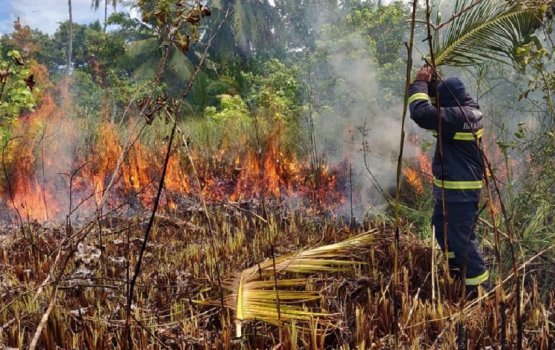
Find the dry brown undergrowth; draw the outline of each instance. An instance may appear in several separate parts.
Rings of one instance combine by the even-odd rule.
[[[171,348],[242,348],[255,349],[272,348],[280,342],[277,327],[254,321],[245,323],[242,339],[235,339],[233,312],[204,304],[202,300],[218,300],[220,294],[215,269],[219,268],[222,276],[227,276],[270,258],[270,247],[274,244],[277,255],[339,241],[371,228],[378,228],[374,246],[361,259],[368,262],[353,274],[343,275],[335,273],[307,280],[307,286],[317,283],[322,296],[317,309],[338,314],[338,329],[330,329],[325,336],[314,327],[302,328],[294,324],[282,324],[281,348],[318,349],[322,348],[365,349],[391,348],[394,343],[393,302],[399,307],[398,338],[401,348],[418,349],[451,349],[464,344],[470,349],[500,346],[502,323],[506,321],[506,339],[509,349],[517,336],[513,304],[515,296],[510,294],[502,300],[498,291],[476,302],[460,302],[456,285],[446,289],[441,267],[431,272],[432,243],[419,240],[405,227],[400,252],[402,271],[396,297],[392,298],[391,278],[393,249],[391,228],[380,222],[368,223],[356,229],[349,229],[329,217],[281,214],[265,218],[230,207],[220,207],[211,213],[217,231],[210,237],[202,210],[191,210],[174,218],[160,215],[148,246],[144,268],[137,285],[136,302],[133,306],[133,339],[135,348],[146,349]],[[106,219],[74,231],[76,237],[85,237],[79,243],[72,241],[61,244],[67,236],[63,227],[27,225],[23,233],[17,228],[3,232],[0,247],[0,327],[0,344],[11,347],[27,347],[49,302],[56,276],[61,276],[56,302],[40,337],[39,349],[102,349],[119,348],[122,343],[129,266],[134,266],[143,231],[144,220],[138,217]],[[531,277],[524,296],[525,347],[531,349],[548,349],[554,342],[555,303],[553,297],[541,297]],[[61,275],[60,265],[67,253],[72,255],[67,267]],[[503,300],[507,317],[503,322],[499,310]],[[436,267],[442,263],[436,252]],[[432,295],[432,278],[436,289]]]

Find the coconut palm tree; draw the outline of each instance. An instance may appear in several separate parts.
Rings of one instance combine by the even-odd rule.
[[[220,23],[225,12],[229,7],[232,11],[232,14],[215,39],[211,55],[219,61],[225,61],[231,58],[239,56],[241,60],[242,64],[246,64],[254,56],[262,57],[275,56],[277,50],[279,51],[278,39],[281,33],[279,17],[276,9],[269,0],[221,0],[213,2],[214,14],[211,19],[206,22],[209,27]]]
[[[69,74],[71,71],[72,66],[73,44],[73,30],[72,9],[72,5],[71,0],[68,0],[69,23],[69,38],[68,42],[67,59],[67,73]]]
[[[114,10],[115,10],[117,6],[118,0],[105,0],[104,3],[104,20],[103,29],[104,33],[106,30],[107,24],[108,6],[110,2],[112,6]],[[93,0],[91,6],[91,8],[92,6],[96,12],[100,6],[100,0]]]

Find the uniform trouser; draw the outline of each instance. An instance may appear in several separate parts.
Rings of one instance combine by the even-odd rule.
[[[444,230],[443,210],[441,200],[437,200],[435,204],[432,222],[435,229],[436,238],[443,252],[447,254],[451,271],[454,276],[463,279],[467,286],[476,286],[488,281],[489,277],[483,258],[478,246],[478,241],[475,234],[475,228],[478,217],[478,202],[445,202],[445,207],[447,219],[447,240],[445,241]],[[445,242],[447,243],[447,249],[445,249]]]

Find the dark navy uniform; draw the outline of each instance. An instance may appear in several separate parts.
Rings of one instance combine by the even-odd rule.
[[[436,238],[441,248],[448,256],[451,268],[465,273],[464,277],[466,286],[477,286],[488,281],[489,275],[480,252],[475,234],[475,227],[478,216],[478,204],[483,183],[484,166],[480,148],[480,144],[483,133],[483,115],[477,103],[466,93],[463,83],[457,78],[449,78],[441,82],[438,86],[442,135],[442,143],[443,159],[440,158],[439,143],[436,147],[432,165],[435,204],[432,222],[435,228]],[[435,105],[431,103],[427,82],[417,80],[409,88],[409,104],[411,117],[420,127],[432,131],[437,136],[439,128],[438,111]],[[442,188],[447,218],[447,241],[444,237],[443,224]]]

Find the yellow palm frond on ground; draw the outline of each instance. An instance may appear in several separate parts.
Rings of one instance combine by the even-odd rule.
[[[361,252],[367,251],[373,240],[374,230],[337,243],[300,251],[296,253],[281,256],[270,259],[244,270],[228,280],[225,286],[231,293],[226,299],[226,305],[235,311],[237,330],[237,336],[241,337],[241,322],[249,320],[258,320],[277,325],[286,322],[294,322],[302,327],[302,323],[315,322],[324,329],[333,328],[337,326],[334,320],[334,315],[321,310],[317,302],[322,299],[320,291],[309,288],[315,281],[323,279],[326,274],[351,271],[357,266],[365,263],[361,258]]]

